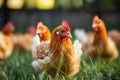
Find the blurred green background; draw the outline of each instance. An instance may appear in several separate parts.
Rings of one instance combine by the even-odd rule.
[[[120,0],[0,0],[0,28],[1,28],[9,21],[13,22],[15,29],[16,32],[24,32],[26,28],[32,25],[36,26],[37,22],[40,21],[41,21],[46,25],[52,30],[55,27],[61,24],[61,21],[64,19],[68,20],[69,23],[72,29],[77,28],[83,28],[87,30],[91,30],[92,19],[94,15],[98,15],[99,17],[103,19],[107,27],[107,29],[120,29],[119,24],[120,26]]]

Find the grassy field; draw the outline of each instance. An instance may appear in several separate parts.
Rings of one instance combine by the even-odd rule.
[[[4,62],[1,62],[0,67],[0,80],[54,80],[58,80],[58,76],[60,75],[55,75],[57,76],[53,79],[52,79],[50,75],[49,75],[44,71],[38,74],[34,72],[34,71],[31,65],[32,59],[32,58],[31,54],[27,53],[26,54],[23,50],[23,52],[14,52],[10,58]],[[78,74],[72,79],[70,80],[120,80],[120,57],[114,61],[109,63],[104,61],[100,59],[98,59],[94,61],[89,61],[85,60],[85,58],[83,54],[81,61],[81,68]],[[64,76],[62,80],[67,80],[68,79],[64,78]]]

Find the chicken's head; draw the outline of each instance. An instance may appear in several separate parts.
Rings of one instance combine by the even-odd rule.
[[[32,35],[34,35],[36,30],[37,29],[33,26],[31,26],[27,28],[26,33],[28,33]]]
[[[62,42],[67,41],[69,37],[70,39],[72,37],[70,32],[70,28],[68,22],[64,20],[62,23],[62,25],[58,26],[55,30],[56,35],[59,41]]]
[[[40,22],[37,24],[37,28],[36,32],[40,37],[41,38],[45,37],[46,35],[47,37],[47,30],[50,30],[47,28],[48,27],[42,24],[44,23]]]
[[[104,25],[103,21],[97,16],[96,15],[93,19],[93,22],[92,27],[95,32],[99,32],[103,30],[105,28]]]
[[[14,27],[12,23],[13,22],[8,22],[2,30],[2,31],[6,33],[9,32],[13,32],[14,31]]]

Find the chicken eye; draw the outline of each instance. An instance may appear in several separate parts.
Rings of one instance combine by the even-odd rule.
[[[62,33],[66,31],[62,30],[61,33]]]
[[[41,30],[44,30],[42,27]]]

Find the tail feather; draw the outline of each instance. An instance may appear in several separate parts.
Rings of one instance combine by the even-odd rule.
[[[72,71],[69,75],[69,77],[73,76],[77,73],[79,72],[80,67],[80,63],[82,52],[82,48],[81,50],[82,46],[82,44],[78,41],[80,40],[75,40],[73,45],[75,53],[75,55],[72,59],[74,63],[74,65],[71,65]]]
[[[75,40],[73,45],[75,53],[76,56],[80,57],[82,54],[82,44],[77,40]]]

